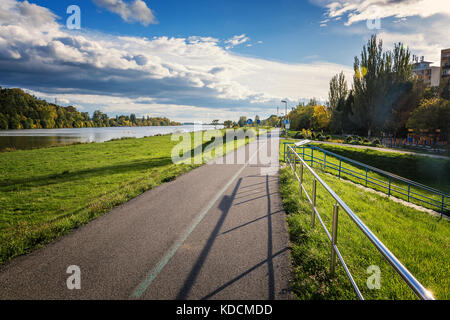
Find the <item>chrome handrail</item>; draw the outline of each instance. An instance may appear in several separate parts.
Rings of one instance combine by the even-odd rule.
[[[332,243],[332,256],[330,269],[334,270],[334,263],[333,259],[334,253],[336,253],[359,298],[362,300],[364,299],[359,289],[353,279],[337,246],[333,241],[333,236],[330,237],[329,231],[326,228],[315,205],[315,192],[313,192],[313,199],[309,197],[303,185],[303,166],[307,168],[310,173],[314,176],[314,184],[317,180],[336,201],[336,206],[341,207],[376,248],[419,298],[423,300],[434,300],[432,293],[426,289],[394,255],[375,235],[362,221],[348,206],[320,177],[302,158],[289,144],[288,146],[288,155],[287,160],[297,179],[300,183],[300,190],[305,192],[308,198],[308,202],[312,205],[313,222],[316,214],[327,234],[328,238]],[[301,178],[299,178],[296,172],[296,157],[300,160],[301,166]],[[336,224],[333,231],[337,231],[337,213],[333,215],[333,225]],[[291,150],[294,157],[294,167],[290,158]]]

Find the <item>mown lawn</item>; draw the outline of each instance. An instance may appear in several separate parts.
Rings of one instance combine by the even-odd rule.
[[[370,170],[365,171],[365,167],[355,165],[347,161],[341,161],[337,158],[329,154],[325,155],[322,151],[306,147],[305,150],[297,147],[297,151],[307,163],[324,171],[359,184],[407,201],[433,210],[439,213],[448,211],[450,207],[450,198],[441,195],[450,189],[450,161],[432,158],[377,151],[372,149],[360,149],[351,147],[320,144],[312,144],[320,148],[398,175],[412,180],[436,189],[440,192],[431,192],[425,189],[414,186],[393,178],[389,189],[389,177]],[[311,163],[312,156],[314,156],[314,163]],[[369,177],[366,184],[365,176]],[[343,168],[339,174],[339,167]],[[326,166],[323,164],[326,159]]]
[[[450,266],[450,226],[448,220],[435,217],[358,188],[351,184],[332,175],[316,170],[327,183],[411,272],[417,279],[439,299],[450,299],[448,270]],[[334,278],[329,274],[330,254],[330,245],[327,237],[318,220],[313,230],[311,226],[311,206],[305,198],[300,199],[298,183],[288,167],[281,170],[280,187],[284,207],[289,215],[287,219],[292,247],[292,257],[294,268],[293,291],[299,299],[356,299],[357,297],[343,269],[339,264]],[[363,295],[368,299],[416,299],[415,295],[350,219],[342,209],[339,216],[338,245],[345,260]],[[318,183],[317,194],[317,207],[330,233],[334,200]],[[366,283],[369,276],[366,272],[370,265],[380,266],[381,274],[381,289],[370,290]],[[312,174],[304,174],[305,186],[310,196],[312,192]]]
[[[387,171],[445,192],[450,194],[450,161],[443,159],[390,152],[384,152],[367,148],[366,149],[335,145],[317,143],[313,143],[315,146],[366,164]]]
[[[82,144],[59,147],[0,153],[0,264],[16,256],[47,243],[71,230],[84,224],[144,192],[199,166],[201,164],[173,164],[171,156],[172,149],[179,142],[171,141],[170,135],[137,139],[127,139],[100,143]],[[220,153],[228,152],[248,142],[249,138],[228,143],[216,156]],[[209,142],[197,143],[196,147],[205,147]]]

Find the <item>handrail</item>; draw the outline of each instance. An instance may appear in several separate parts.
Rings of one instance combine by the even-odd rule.
[[[320,148],[304,142],[302,145],[295,145],[295,150],[298,148],[303,148],[303,156],[305,159],[312,158],[306,161],[319,164],[337,171],[339,171],[339,177],[341,177],[341,172],[366,182],[366,187],[368,183],[370,183],[385,189],[388,196],[391,196],[393,192],[403,195],[408,202],[415,199],[414,203],[418,201],[427,205],[432,209],[441,213],[441,217],[448,212],[449,205],[448,202],[450,195],[438,190],[380,169],[370,166],[360,162]],[[341,166],[341,162],[344,163],[353,164],[366,170],[366,175],[362,174],[348,168]],[[389,179],[389,181],[383,181],[367,175],[368,171],[377,173]],[[326,160],[327,154],[340,160],[339,165]],[[325,153],[324,159],[320,159],[314,156],[313,151],[315,150]],[[398,185],[394,185],[394,180],[406,184],[407,190]],[[423,190],[424,194],[417,193],[410,189],[413,187]],[[426,192],[431,193],[440,198],[439,200],[432,198]],[[293,145],[291,142],[284,142],[284,149],[286,152],[286,146]],[[304,150],[310,148],[313,152],[310,154],[305,154]]]
[[[439,190],[433,188],[414,181],[408,179],[389,172],[363,163],[332,152],[327,150],[322,149],[318,147],[308,144],[307,146],[336,157],[344,160],[351,163],[370,169],[371,171],[380,173],[384,175],[389,176],[398,180],[423,189],[448,197],[450,197],[449,195]]]
[[[288,161],[291,169],[295,170],[295,176],[300,183],[300,187],[306,194],[311,201],[309,201],[313,207],[312,223],[314,224],[314,216],[317,215],[326,231],[329,239],[329,233],[322,221],[318,212],[315,206],[316,181],[318,181],[325,189],[336,201],[336,206],[341,207],[364,234],[407,284],[420,299],[427,300],[434,300],[434,298],[430,291],[426,290],[423,286],[410,272],[395,256],[373,233],[359,218],[348,206],[319,176],[289,144],[288,147]],[[332,252],[331,269],[334,270],[333,254],[336,253],[356,292],[360,299],[364,299],[352,277],[336,245],[331,238],[332,244]],[[307,168],[310,173],[314,176],[313,194],[312,199],[308,196],[304,187],[303,186],[303,166]],[[300,160],[302,166],[301,169],[301,178],[299,179],[296,173],[296,157]],[[333,216],[333,239],[337,230],[337,211]],[[294,168],[290,159],[292,153],[294,156]]]

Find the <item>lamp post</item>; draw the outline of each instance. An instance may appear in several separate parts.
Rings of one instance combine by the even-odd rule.
[[[287,108],[287,101],[285,100],[281,100],[282,103],[285,103],[285,119],[288,119]],[[288,136],[287,133],[286,124],[284,124],[285,133],[286,137]]]

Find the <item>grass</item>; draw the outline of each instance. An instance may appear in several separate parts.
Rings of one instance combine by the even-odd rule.
[[[436,188],[443,193],[450,189],[450,178],[449,174],[450,166],[450,161],[439,159],[394,153],[384,152],[371,149],[360,149],[342,146],[332,146],[320,144],[318,147],[373,166],[386,171],[402,176],[423,184]],[[365,181],[366,171],[364,167],[358,166],[345,161],[341,163],[337,158],[328,154],[326,158],[327,166],[323,168],[324,153],[318,150],[313,151],[305,147],[305,160],[311,165],[311,156],[313,153],[316,163],[312,166],[320,166],[322,170],[337,176],[339,175],[339,167],[341,164],[341,178],[363,185],[382,192],[412,203],[431,209],[441,214],[442,202],[443,198],[441,194],[437,194],[418,187],[413,186],[409,187],[406,183],[396,179],[392,179],[391,184],[391,189],[389,192],[389,181],[388,177],[369,170],[367,172],[368,181],[367,186]],[[447,209],[450,207],[450,198],[444,198],[444,203]],[[303,149],[298,149],[298,152],[303,153]],[[408,187],[410,195],[408,198]]]
[[[450,280],[447,275],[450,265],[450,228],[449,221],[432,216],[375,194],[364,191],[345,181],[315,169],[326,182],[427,289],[431,290],[437,299],[450,299]],[[280,182],[280,190],[286,212],[292,249],[292,256],[294,271],[293,290],[298,299],[356,299],[357,297],[343,269],[339,263],[334,277],[329,274],[330,254],[330,243],[317,218],[315,228],[311,228],[311,207],[305,198],[301,199],[299,195],[299,184],[288,167],[281,169]],[[366,299],[417,299],[412,291],[350,219],[343,210],[339,211],[338,246],[355,280]],[[332,213],[334,201],[319,183],[317,189],[317,208],[329,231],[331,231]],[[381,288],[377,290],[369,290],[366,283],[369,276],[366,272],[370,265],[378,265],[381,270]],[[305,170],[304,179],[308,195],[312,193],[312,175]]]
[[[352,159],[369,165],[398,175],[440,190],[450,193],[450,161],[444,159],[389,152],[384,152],[372,149],[363,149],[337,145],[313,144],[321,148]]]
[[[169,181],[201,165],[203,161],[180,164],[172,164],[171,151],[178,141],[171,141],[170,135],[136,139],[123,139],[101,143],[94,143],[0,153],[0,264],[15,256],[26,253],[45,244],[109,211],[116,206],[125,202],[152,188]],[[214,155],[219,156],[249,142],[248,138],[228,143]],[[205,148],[210,142],[199,142],[195,147]],[[190,161],[194,159],[192,149]],[[194,134],[190,134],[192,141]]]

